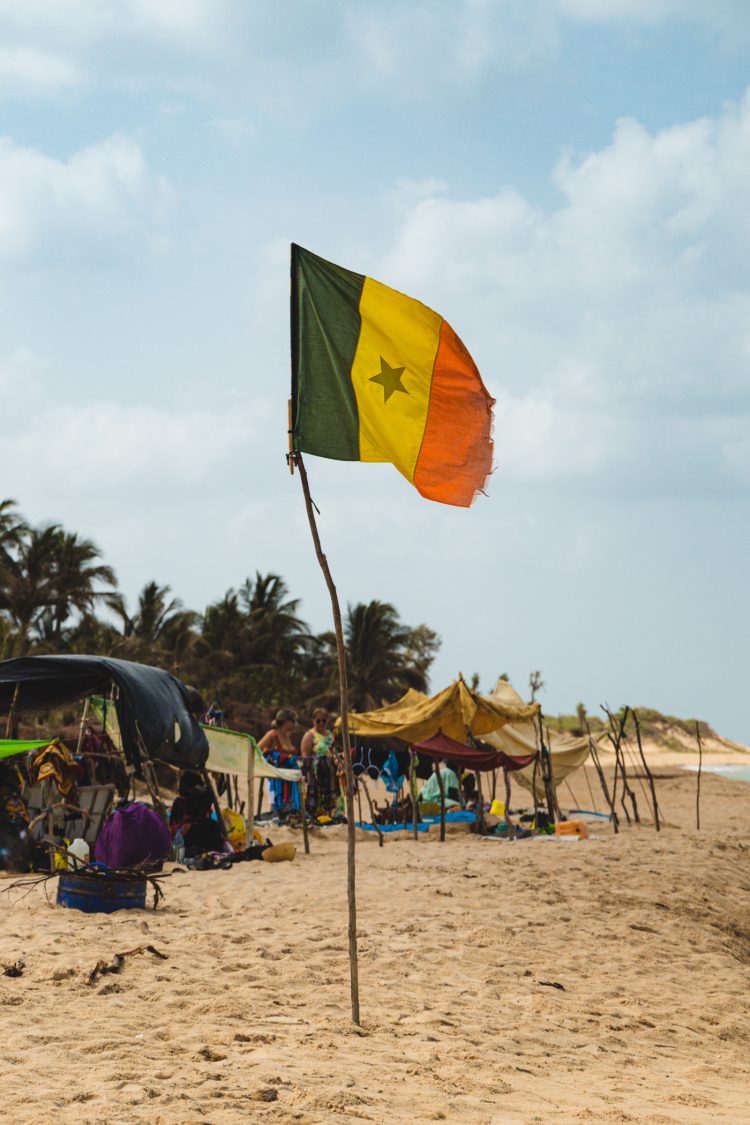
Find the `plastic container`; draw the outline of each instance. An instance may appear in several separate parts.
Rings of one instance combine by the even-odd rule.
[[[97,876],[69,873],[59,875],[56,901],[58,905],[90,913],[110,913],[124,909],[144,909],[146,902],[147,882],[145,878],[129,881],[110,879],[105,876]]]
[[[490,810],[490,815],[498,817],[503,817],[505,814],[505,806],[504,802],[496,798],[492,803]]]
[[[588,839],[588,833],[586,825],[582,820],[569,820],[562,822],[558,822],[555,827],[555,835],[560,836],[576,836],[581,839]]]
[[[73,870],[88,864],[90,859],[90,845],[83,839],[78,836],[67,848],[67,863],[69,868]]]
[[[178,828],[175,833],[173,840],[174,861],[179,864],[183,863],[185,859],[185,845],[184,838],[180,829]]]

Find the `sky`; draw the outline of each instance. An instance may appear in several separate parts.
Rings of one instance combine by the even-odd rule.
[[[289,364],[289,242],[418,297],[443,315],[463,338],[495,399],[495,467],[488,493],[466,511],[424,501],[392,467],[307,459],[323,541],[342,601],[389,600],[409,626],[427,622],[443,638],[431,686],[476,673],[486,689],[505,671],[523,693],[531,670],[542,670],[546,712],[629,703],[708,721],[725,736],[750,743],[745,693],[750,630],[747,588],[750,522],[750,4],[737,0],[286,0],[0,0],[0,488],[34,524],[53,520],[96,540],[132,605],[144,583],[156,579],[199,612],[256,571],[282,574],[313,630],[329,628],[330,604],[310,543],[299,480],[285,466]]]

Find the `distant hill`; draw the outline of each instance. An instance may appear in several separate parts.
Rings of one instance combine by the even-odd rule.
[[[735,751],[739,753],[750,753],[750,748],[720,736],[705,720],[683,719],[662,713],[652,708],[638,707],[637,712],[643,743],[651,749],[685,753],[698,753],[696,724],[699,730],[704,752]],[[581,714],[552,716],[545,713],[544,718],[545,725],[551,730],[562,731],[575,735],[585,734],[584,718],[588,719],[592,733],[596,734],[607,729],[607,722],[595,716]],[[626,729],[629,737],[635,738],[632,718],[629,714]],[[614,716],[618,722],[623,712],[621,708]]]

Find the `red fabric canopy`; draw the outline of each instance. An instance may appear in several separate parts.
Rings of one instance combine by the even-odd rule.
[[[419,753],[435,758],[444,759],[470,770],[486,771],[500,769],[511,771],[523,768],[534,760],[535,754],[519,757],[511,757],[499,750],[487,751],[468,747],[439,732],[435,735],[413,745],[413,749]]]

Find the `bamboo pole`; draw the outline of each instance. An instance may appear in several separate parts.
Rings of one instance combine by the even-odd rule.
[[[702,762],[703,750],[698,721],[696,719],[696,731],[699,753],[699,763],[697,777],[696,810],[696,822],[697,830],[700,830],[700,798],[701,784]]]
[[[293,451],[290,434],[290,469],[293,461],[298,468],[303,490],[306,509],[316,555],[330,596],[336,641],[338,664],[342,743],[346,783],[348,931],[352,1019],[355,1024],[360,1025],[360,1012],[357,943],[356,901],[355,833],[354,822],[354,785],[348,719],[348,692],[345,648],[340,608],[337,593],[325,555],[322,550],[305,466],[301,454]],[[290,404],[290,430],[292,429]]]
[[[445,842],[446,826],[445,816],[446,814],[444,782],[440,768],[440,763],[438,760],[437,769],[437,776],[440,795],[440,842]]]

